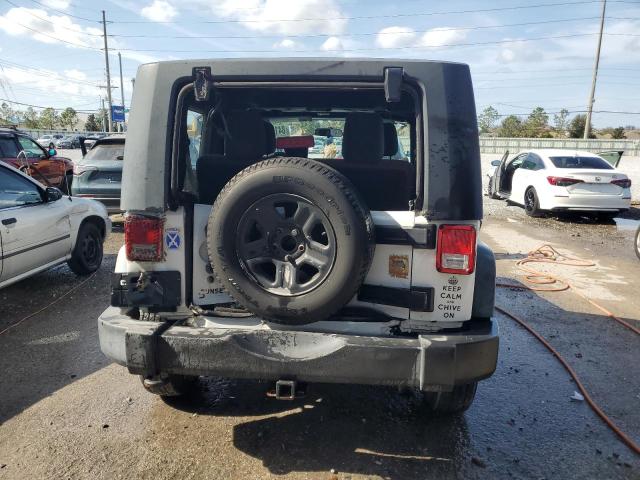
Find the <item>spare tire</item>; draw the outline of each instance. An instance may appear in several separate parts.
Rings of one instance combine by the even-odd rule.
[[[372,261],[375,246],[372,220],[369,210],[360,199],[350,182],[339,172],[319,162],[303,158],[280,157],[259,162],[243,170],[230,180],[217,197],[210,215],[207,230],[208,255],[215,274],[228,292],[240,305],[264,319],[283,324],[306,324],[328,318],[353,298],[363,282]]]

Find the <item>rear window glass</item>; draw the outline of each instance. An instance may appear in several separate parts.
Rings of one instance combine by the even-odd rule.
[[[115,144],[101,144],[96,146],[89,151],[84,158],[84,160],[96,160],[101,161],[118,160],[122,160],[124,153],[124,143],[119,143]]]
[[[0,157],[7,158],[15,158],[18,154],[18,149],[14,140],[13,137],[8,137],[0,136]]]
[[[565,168],[569,169],[573,168],[578,169],[614,169],[611,165],[604,160],[598,157],[572,156],[552,156],[554,157],[549,157],[553,164],[557,168]]]

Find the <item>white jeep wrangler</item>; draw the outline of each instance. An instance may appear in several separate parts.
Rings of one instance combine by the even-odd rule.
[[[460,412],[472,404],[478,382],[495,371],[498,348],[497,328],[492,318],[495,282],[495,261],[491,250],[476,239],[482,216],[480,158],[474,99],[469,69],[463,64],[397,60],[293,59],[166,61],[141,66],[137,74],[125,152],[121,209],[126,212],[125,243],[118,256],[110,306],[98,319],[102,352],[141,377],[147,390],[162,395],[183,394],[198,376],[275,380],[277,398],[294,398],[298,381],[388,385],[420,389],[428,406],[436,412]]]

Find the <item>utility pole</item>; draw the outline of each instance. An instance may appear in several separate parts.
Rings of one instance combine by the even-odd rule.
[[[123,83],[123,78],[122,67],[121,54],[122,53],[118,52],[119,65],[120,81],[121,97],[121,101],[123,109],[123,114],[124,116],[125,106],[124,90]],[[125,123],[123,120],[122,128],[124,131],[125,127]]]
[[[104,39],[105,61],[106,66],[107,86],[108,105],[109,109],[108,116],[108,132],[112,132],[112,118],[111,114],[112,110],[112,101],[111,86],[110,75],[108,47],[107,35],[106,24],[106,17],[105,12],[103,9],[102,12],[103,34]]]
[[[104,98],[100,97],[101,102],[102,106],[102,131],[105,132],[106,132],[107,128],[107,119],[104,102]]]
[[[600,57],[602,39],[605,19],[606,5],[606,0],[602,0],[602,8],[599,35],[594,66],[591,90],[588,105],[583,139],[588,139],[591,132],[591,122],[594,99],[598,69]]]

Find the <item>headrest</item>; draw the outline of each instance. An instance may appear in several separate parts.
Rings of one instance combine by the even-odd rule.
[[[266,148],[266,130],[265,125],[259,112],[255,111],[246,111],[236,110],[226,114],[225,119],[227,130],[225,133],[225,157],[237,160],[252,160],[263,156]]]
[[[347,114],[345,119],[342,148],[342,155],[345,161],[360,163],[375,163],[381,160],[384,152],[384,141],[383,122],[381,117],[377,113],[361,112],[354,112]]]
[[[390,157],[394,155],[398,152],[398,138],[396,129],[394,123],[384,123],[384,157]]]
[[[264,120],[265,134],[265,150],[264,155],[270,155],[274,153],[276,149],[276,141],[275,128],[271,122]]]

